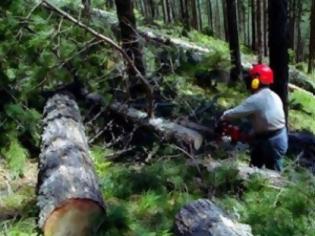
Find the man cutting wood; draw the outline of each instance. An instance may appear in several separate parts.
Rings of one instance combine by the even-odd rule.
[[[288,139],[286,126],[285,115],[282,102],[279,96],[268,87],[273,83],[273,72],[270,67],[264,64],[259,64],[250,69],[249,74],[250,75],[246,80],[247,88],[251,91],[252,95],[247,98],[238,106],[232,109],[225,111],[220,119],[228,121],[245,117],[249,118],[251,122],[253,130],[253,138],[250,144],[251,146],[251,165],[256,166],[260,168],[264,166],[267,168],[279,171],[282,171],[282,160],[288,148]]]

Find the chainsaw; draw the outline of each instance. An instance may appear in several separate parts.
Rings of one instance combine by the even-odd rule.
[[[250,135],[246,132],[242,131],[237,125],[234,125],[227,121],[220,121],[215,125],[215,129],[214,129],[216,136],[217,139],[221,139],[222,140],[225,138],[230,138],[232,144],[233,143],[241,142],[244,143],[249,143],[250,141]]]

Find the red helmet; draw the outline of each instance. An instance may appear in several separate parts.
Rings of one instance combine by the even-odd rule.
[[[249,73],[251,77],[257,77],[258,75],[258,78],[261,84],[265,85],[269,85],[273,83],[274,82],[273,77],[273,72],[271,68],[265,64],[256,64],[250,69]]]

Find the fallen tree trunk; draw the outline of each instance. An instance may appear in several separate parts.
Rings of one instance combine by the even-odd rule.
[[[143,126],[150,127],[164,138],[168,140],[173,140],[180,145],[184,145],[188,147],[191,147],[197,150],[201,147],[203,140],[203,136],[198,132],[175,123],[161,118],[149,118],[146,113],[136,109],[127,106],[118,102],[116,102],[110,105],[110,109],[115,112],[133,122],[139,124]]]
[[[232,220],[218,207],[212,202],[206,199],[199,199],[183,207],[175,217],[174,231],[176,236],[215,236],[252,236],[251,228],[249,225],[241,224]]]
[[[208,172],[212,173],[221,168],[226,167],[237,170],[239,178],[243,181],[247,181],[252,177],[257,175],[262,177],[262,178],[267,180],[270,184],[271,187],[280,188],[285,187],[285,186],[290,183],[282,176],[280,172],[275,171],[267,169],[260,169],[256,167],[251,167],[244,163],[239,163],[234,159],[229,159],[218,161],[211,158],[206,160],[195,159],[191,165],[198,165],[204,167]]]
[[[103,218],[105,211],[105,207],[91,160],[88,153],[88,146],[80,116],[79,109],[77,105],[70,95],[65,95],[57,94],[47,101],[44,111],[44,131],[42,137],[41,152],[39,164],[39,169],[37,189],[37,205],[40,210],[38,224],[45,236],[60,236],[75,235],[79,236],[92,235],[97,229]]]

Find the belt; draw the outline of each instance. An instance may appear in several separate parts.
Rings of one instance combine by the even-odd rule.
[[[265,132],[262,132],[255,135],[256,138],[263,139],[268,139],[277,135],[285,128],[281,128],[281,129],[274,130]]]

